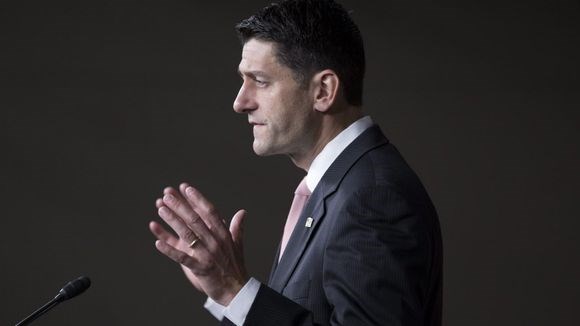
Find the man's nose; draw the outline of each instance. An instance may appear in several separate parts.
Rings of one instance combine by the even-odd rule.
[[[254,94],[243,84],[240,88],[236,98],[233,103],[233,108],[235,112],[240,113],[248,113],[248,112],[256,109],[257,105]]]

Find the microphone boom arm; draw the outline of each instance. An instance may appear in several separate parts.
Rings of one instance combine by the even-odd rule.
[[[67,283],[58,293],[53,299],[35,311],[30,315],[15,325],[16,326],[24,326],[29,324],[36,319],[51,309],[55,306],[62,302],[72,298],[80,294],[90,287],[91,282],[89,278],[85,276],[82,276],[72,281]]]

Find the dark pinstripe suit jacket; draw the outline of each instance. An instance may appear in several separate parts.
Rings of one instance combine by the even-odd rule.
[[[312,194],[288,243],[286,251],[279,263],[276,257],[268,286],[262,285],[246,319],[245,325],[283,326],[290,325],[441,325],[442,253],[441,235],[437,214],[422,184],[395,148],[384,136],[377,125],[368,129],[344,150],[327,171]],[[309,217],[313,219],[311,227],[304,226]]]

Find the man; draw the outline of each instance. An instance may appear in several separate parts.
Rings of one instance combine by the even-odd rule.
[[[332,0],[289,0],[265,8],[236,27],[244,45],[239,70],[243,83],[234,102],[234,111],[248,115],[254,134],[253,148],[257,155],[284,154],[307,173],[294,199],[268,285],[247,276],[243,262],[242,243],[242,222],[246,211],[240,210],[235,214],[228,229],[212,204],[197,189],[182,183],[178,189],[165,188],[163,198],[156,200],[160,217],[178,234],[178,239],[157,223],[151,221],[150,228],[157,238],[157,249],[180,264],[192,284],[209,296],[206,306],[223,324],[252,325],[437,325],[441,323],[442,250],[438,218],[429,198],[417,177],[371,119],[362,113],[362,87],[365,63],[363,45],[359,30],[345,10]]]

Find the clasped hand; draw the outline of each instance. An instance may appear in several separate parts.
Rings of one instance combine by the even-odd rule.
[[[157,222],[150,222],[149,226],[151,231],[158,239],[155,244],[158,250],[171,259],[180,264],[189,281],[198,289],[220,304],[227,306],[248,280],[243,257],[242,235],[243,231],[242,225],[246,212],[240,209],[234,216],[228,229],[225,222],[218,214],[213,204],[206,199],[199,191],[183,182],[179,187],[179,191],[171,187],[165,188],[163,197],[156,200],[159,216],[171,227],[178,237],[169,232]]]

